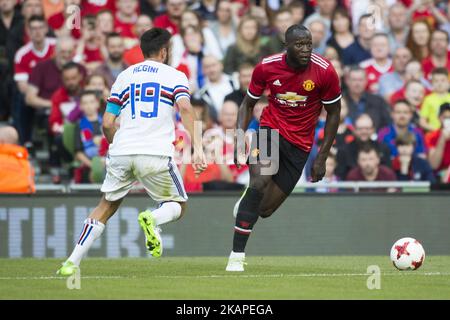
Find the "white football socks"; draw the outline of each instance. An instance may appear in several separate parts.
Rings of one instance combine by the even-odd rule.
[[[152,214],[154,218],[156,225],[162,225],[167,223],[173,221],[177,220],[180,217],[181,213],[181,206],[178,202],[174,202],[172,201],[170,202],[166,202],[161,205],[158,209],[152,211]]]
[[[72,262],[79,267],[80,262],[83,257],[88,251],[92,245],[95,240],[100,237],[105,227],[105,225],[99,221],[91,218],[87,218],[84,222],[84,226],[83,227],[78,241],[71,255],[68,260]]]

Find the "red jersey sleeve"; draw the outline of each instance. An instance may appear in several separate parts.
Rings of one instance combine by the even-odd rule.
[[[60,90],[58,90],[52,95],[51,100],[52,105],[49,117],[49,122],[51,130],[54,134],[58,132],[55,131],[55,125],[62,125],[63,123],[63,116],[60,109],[61,97]]]
[[[264,76],[263,67],[263,66],[260,62],[255,68],[253,72],[250,84],[247,93],[251,98],[255,99],[259,99],[263,93],[266,87],[266,77]]]
[[[20,55],[16,54],[15,58],[14,71],[14,80],[17,81],[27,81],[29,77],[29,71],[26,65],[22,55]]]
[[[330,64],[324,73],[324,84],[321,89],[321,102],[324,104],[331,104],[338,101],[341,97],[341,90],[339,77],[336,72],[334,67]]]

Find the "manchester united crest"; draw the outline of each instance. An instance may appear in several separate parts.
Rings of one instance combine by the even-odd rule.
[[[311,80],[306,80],[303,82],[303,86],[304,90],[308,91],[312,91],[315,87],[315,83]]]

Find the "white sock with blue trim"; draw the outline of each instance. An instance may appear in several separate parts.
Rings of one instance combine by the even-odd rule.
[[[178,202],[174,202],[172,201],[170,202],[165,202],[157,209],[153,211],[152,212],[156,225],[162,225],[167,223],[173,221],[177,220],[180,217],[181,213],[181,206]]]
[[[71,255],[71,256],[67,259],[77,265],[78,267],[83,257],[88,251],[92,245],[95,240],[100,237],[105,227],[105,225],[99,221],[91,218],[87,218],[84,223],[79,239]]]

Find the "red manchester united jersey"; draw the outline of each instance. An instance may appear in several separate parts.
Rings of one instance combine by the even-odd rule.
[[[270,91],[269,98],[269,106],[265,108],[261,116],[260,125],[279,130],[279,134],[287,140],[304,151],[309,152],[313,144],[314,131],[323,105],[330,104],[338,101],[341,97],[341,90],[338,75],[328,60],[316,54],[312,54],[310,62],[305,70],[294,70],[286,64],[286,54],[277,54],[264,59],[255,67],[247,95],[258,100],[267,87]]]

